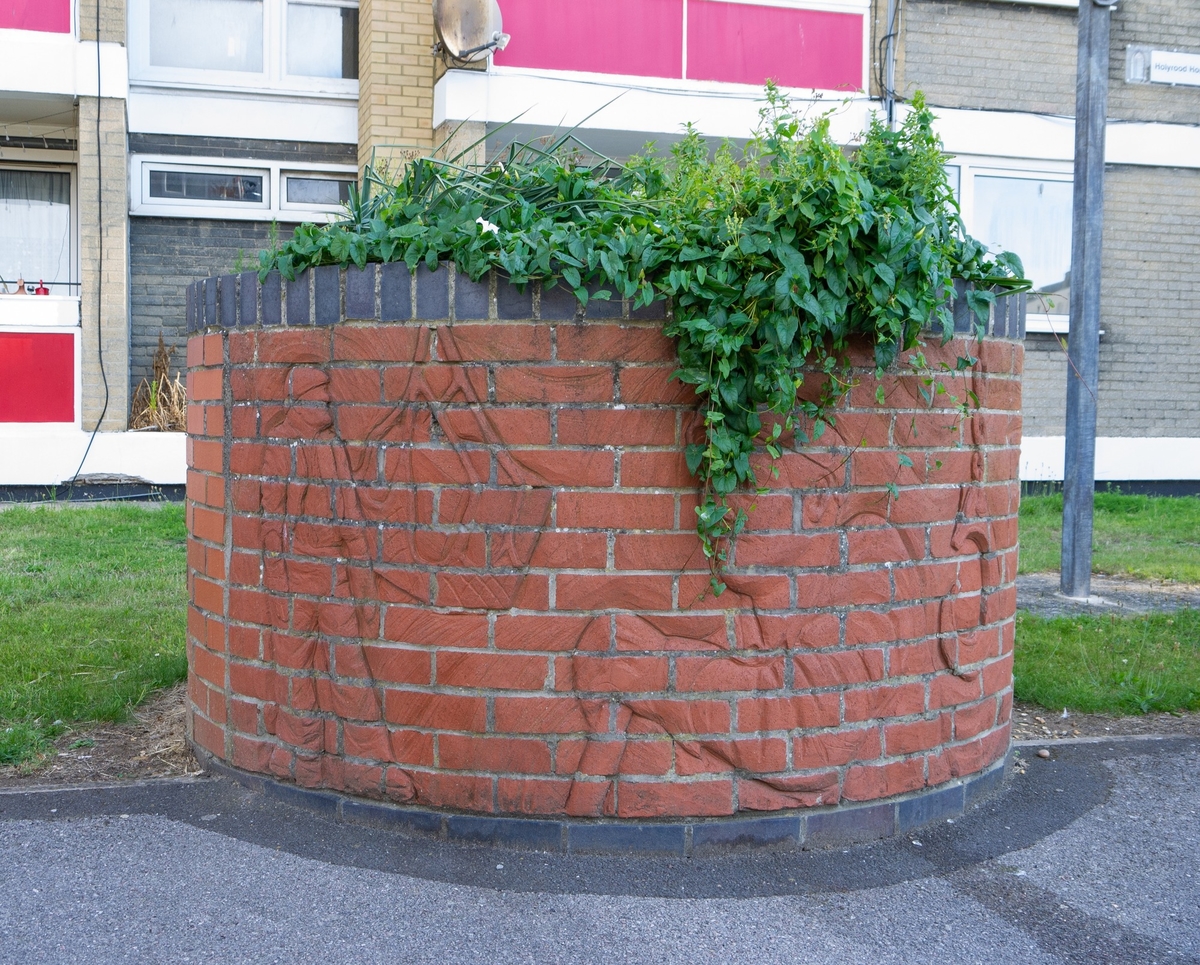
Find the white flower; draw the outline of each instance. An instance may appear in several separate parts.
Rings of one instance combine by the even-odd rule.
[[[478,217],[475,222],[480,225],[483,231],[490,232],[494,234],[498,234],[499,230],[498,226],[490,222],[482,217]]]

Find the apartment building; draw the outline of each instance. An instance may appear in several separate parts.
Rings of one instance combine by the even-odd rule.
[[[458,130],[460,139],[486,137],[490,146],[573,127],[600,152],[624,157],[652,140],[665,147],[689,121],[712,139],[744,137],[756,122],[763,80],[773,78],[813,111],[835,110],[834,129],[848,144],[881,106],[890,60],[898,108],[919,88],[936,109],[968,230],[1021,253],[1038,288],[1028,341],[1025,476],[1061,479],[1066,360],[1058,341],[1068,325],[1076,0],[624,0],[499,0],[510,44],[476,69],[449,69],[436,54],[432,0],[97,0],[11,0],[0,8],[0,487],[52,485],[76,477],[183,482],[183,443],[177,434],[127,431],[132,394],[149,371],[160,334],[181,362],[187,280],[253,263],[258,250],[300,222],[335,217],[364,163],[399,165]],[[1200,271],[1193,258],[1200,236],[1200,74],[1200,10],[1185,0],[1122,0],[1113,16],[1103,338],[1101,356],[1099,475],[1112,480],[1200,480],[1200,383],[1191,376],[1200,358]],[[49,295],[12,296],[18,280]]]

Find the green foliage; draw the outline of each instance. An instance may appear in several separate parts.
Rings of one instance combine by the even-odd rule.
[[[1096,494],[1094,507],[1093,568],[1096,573],[1200,583],[1200,497],[1155,497],[1102,492]],[[1062,517],[1062,495],[1024,497],[1020,511],[1020,572],[1025,573],[1056,571],[1060,564]]]
[[[1129,617],[1079,616],[1048,619],[1018,612],[1016,627],[1014,678],[1014,696],[1056,710],[1066,707],[1076,711],[1139,714],[1154,712],[1194,711],[1200,709],[1200,610],[1182,610],[1172,613],[1160,613]]]
[[[806,122],[773,86],[768,86],[759,129],[739,157],[728,145],[711,154],[707,143],[691,128],[669,157],[637,156],[623,167],[608,159],[585,163],[579,143],[569,135],[548,146],[518,145],[480,170],[430,157],[413,161],[394,186],[369,176],[351,198],[346,221],[325,227],[302,225],[288,242],[259,256],[261,275],[276,267],[286,278],[309,266],[403,260],[412,268],[451,259],[473,280],[494,267],[520,286],[534,279],[567,285],[585,305],[590,298],[629,297],[636,308],[669,298],[674,310],[665,332],[676,339],[680,365],[675,377],[695,388],[704,412],[704,438],[687,448],[688,465],[703,487],[696,520],[718,594],[729,541],[746,523],[744,512],[732,513],[726,499],[740,488],[761,485],[750,458],[760,448],[776,459],[792,438],[805,445],[801,423],[819,438],[848,384],[847,350],[852,338],[867,338],[880,373],[931,324],[948,339],[953,327],[945,297],[956,277],[974,283],[967,299],[981,320],[986,320],[996,287],[1027,288],[1015,255],[990,260],[984,247],[965,235],[944,171],[944,154],[921,96],[900,131],[874,121],[857,152],[847,153],[831,138],[828,113]],[[819,389],[797,404],[797,392],[807,377],[820,379]]]
[[[186,530],[182,506],[167,505],[153,510],[134,506],[79,508],[12,508],[0,512],[0,764],[26,762],[48,747],[47,742],[75,723],[123,720],[129,707],[142,701],[152,690],[177,683],[186,676]]]

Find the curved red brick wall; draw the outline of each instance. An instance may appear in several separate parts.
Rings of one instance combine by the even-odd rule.
[[[289,285],[248,275],[198,282],[189,293],[189,555],[192,736],[200,747],[237,767],[313,787],[477,812],[625,817],[709,816],[874,800],[935,787],[985,770],[1009,748],[1022,344],[1007,337],[927,347],[931,365],[972,351],[981,362],[951,389],[972,388],[983,408],[961,426],[950,409],[926,407],[914,375],[887,378],[881,407],[867,367],[820,445],[786,453],[769,494],[758,497],[719,598],[704,593],[709,578],[692,524],[697,495],[680,450],[698,425],[691,392],[671,380],[675,351],[656,319],[574,318],[575,304],[550,291],[543,297],[391,265],[363,273],[321,269]],[[592,306],[619,317],[621,304]]]

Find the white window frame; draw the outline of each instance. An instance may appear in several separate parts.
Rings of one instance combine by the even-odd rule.
[[[959,167],[959,204],[964,226],[968,234],[978,237],[975,215],[975,176],[986,176],[1055,181],[1073,183],[1073,162],[1031,161],[1008,158],[960,155],[946,157],[946,165]],[[1064,335],[1069,332],[1069,316],[1064,313],[1050,313],[1039,311],[1038,299],[1031,296],[1028,307],[1026,331],[1030,333]]]
[[[0,156],[0,167],[8,170],[41,171],[67,174],[69,179],[69,213],[70,221],[69,238],[68,281],[71,283],[65,293],[51,289],[52,294],[66,294],[79,297],[81,289],[80,247],[79,243],[80,217],[77,164],[29,163],[22,163]],[[33,279],[35,285],[38,279]]]
[[[129,0],[127,24],[130,80],[158,86],[191,89],[317,94],[354,100],[360,91],[358,79],[307,77],[286,74],[286,11],[288,0],[263,0],[263,71],[259,73],[248,72],[152,66],[149,61],[149,9],[154,0]],[[302,0],[309,4],[344,8],[358,8],[358,0]]]
[[[289,175],[357,181],[358,168],[354,165],[306,164],[293,162],[245,160],[167,155],[132,155],[130,159],[130,215],[233,220],[325,223],[343,216],[346,209],[341,205],[299,205],[285,203],[283,179]],[[216,200],[208,201],[152,198],[149,193],[150,172],[157,170],[182,171],[199,173],[256,175],[263,177],[263,203]]]

